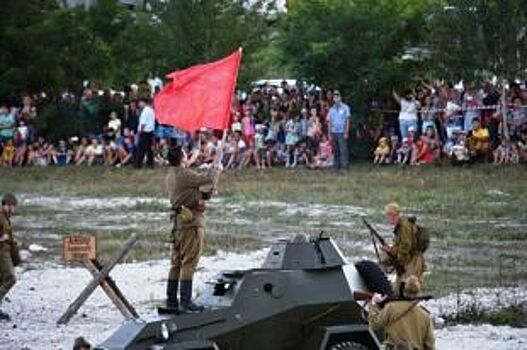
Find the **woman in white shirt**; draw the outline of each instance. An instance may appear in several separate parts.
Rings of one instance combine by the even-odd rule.
[[[404,138],[408,136],[408,130],[413,127],[416,131],[418,118],[417,114],[420,107],[419,102],[415,98],[412,92],[408,92],[404,97],[400,97],[394,89],[392,92],[394,99],[400,104],[399,122],[401,137]]]

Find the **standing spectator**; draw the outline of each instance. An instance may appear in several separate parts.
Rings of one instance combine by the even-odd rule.
[[[115,135],[118,136],[120,136],[122,123],[117,114],[115,111],[112,111],[109,117],[108,128],[113,130]]]
[[[0,107],[0,143],[12,139],[16,126],[16,122],[15,118],[13,114],[9,113],[9,110],[5,104],[1,104]]]
[[[150,105],[148,98],[142,97],[139,101],[141,112],[139,120],[139,125],[137,130],[139,138],[137,149],[137,155],[134,160],[134,167],[138,169],[142,167],[145,154],[147,155],[147,167],[153,167],[153,153],[152,144],[154,135],[153,135],[155,127],[155,116],[154,111]]]
[[[286,138],[285,142],[287,149],[287,153],[285,165],[287,167],[291,166],[292,167],[296,167],[297,163],[296,153],[295,150],[296,146],[299,141],[299,124],[297,120],[296,120],[291,114],[285,124]]]
[[[333,93],[333,99],[334,103],[329,112],[329,130],[331,134],[331,139],[334,152],[334,165],[336,169],[348,169],[349,164],[348,143],[350,120],[350,110],[349,106],[342,102],[340,92],[336,89]]]
[[[400,132],[402,138],[406,138],[408,135],[408,130],[411,128],[417,129],[417,125],[418,119],[417,113],[420,106],[413,93],[409,90],[405,95],[405,97],[400,97],[394,89],[392,92],[394,98],[400,106],[399,121]]]

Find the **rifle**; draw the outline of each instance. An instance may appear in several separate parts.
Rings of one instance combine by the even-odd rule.
[[[425,301],[433,299],[433,295],[419,295],[421,296],[413,297],[389,296],[385,298],[383,302],[378,305],[382,308],[385,305],[390,302],[397,301]],[[368,301],[372,299],[374,293],[368,292],[357,291],[353,291],[353,299],[356,301]]]
[[[375,240],[376,237],[380,244],[384,246],[388,246],[386,241],[372,226],[366,219],[365,217],[361,217],[364,224],[369,229],[372,241],[379,264],[382,264]],[[406,270],[404,266],[399,264],[395,256],[391,252],[386,252],[386,253],[390,259],[391,264],[395,269],[398,275],[402,275]]]

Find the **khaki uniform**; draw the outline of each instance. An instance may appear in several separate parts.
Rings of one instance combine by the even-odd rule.
[[[423,307],[417,305],[415,301],[394,301],[386,304],[384,308],[380,309],[378,305],[372,305],[368,315],[368,321],[373,331],[384,327],[385,337],[385,342],[387,349],[392,349],[399,344],[405,344],[409,349],[416,350],[431,350],[435,349],[434,327],[429,314]]]
[[[418,250],[416,238],[416,227],[407,218],[401,217],[401,218],[395,228],[395,240],[390,252],[393,266],[402,266],[402,271],[396,269],[397,275],[395,285],[396,293],[399,289],[400,284],[410,276],[413,275],[418,278],[420,283],[422,283],[422,277],[426,269],[426,265],[423,253]]]
[[[14,265],[12,257],[12,245],[14,244],[11,223],[9,219],[1,209],[0,212],[0,237],[7,235],[10,239],[0,242],[0,301],[4,298],[11,288],[15,285],[16,281],[14,270]]]
[[[178,214],[175,226],[172,231],[174,241],[171,251],[171,267],[169,275],[169,279],[176,280],[191,280],[202,251],[204,235],[205,222],[201,206],[203,202],[202,193],[199,186],[212,185],[214,173],[201,174],[186,168],[180,167],[170,167],[167,176],[167,189],[171,205],[173,209],[184,207],[188,208],[192,214],[190,219],[182,213]]]

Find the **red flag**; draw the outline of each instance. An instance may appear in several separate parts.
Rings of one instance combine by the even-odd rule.
[[[230,110],[241,59],[241,49],[236,52],[220,60],[211,63],[198,65],[180,71],[172,72],[167,76],[174,80],[167,85],[154,97],[154,106],[156,117],[159,123],[175,126],[179,129],[187,131],[194,131],[204,127],[219,130],[227,130],[230,117]]]

